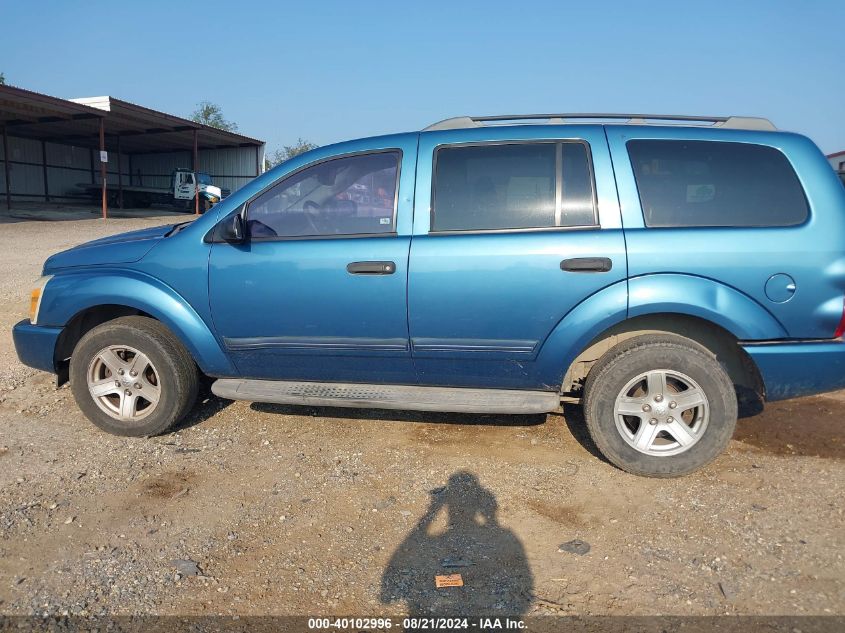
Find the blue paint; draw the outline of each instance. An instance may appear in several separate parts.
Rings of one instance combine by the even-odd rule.
[[[57,341],[63,329],[31,325],[28,319],[16,324],[13,329],[13,339],[20,361],[26,365],[43,371],[52,372],[56,371],[54,356]]]
[[[740,340],[762,374],[770,400],[843,387],[843,342],[830,340],[842,316],[845,276],[845,192],[818,149],[808,139],[794,134],[661,126],[584,125],[499,126],[384,136],[325,146],[294,158],[254,180],[187,226],[154,228],[98,240],[50,257],[43,272],[54,275],[44,290],[37,327],[24,322],[14,328],[15,343],[22,362],[46,371],[56,370],[55,343],[64,326],[83,311],[103,304],[129,307],[163,321],[185,345],[203,371],[212,376],[557,390],[569,365],[598,335],[630,318],[660,314],[688,315],[716,324]],[[439,234],[430,232],[432,163],[438,146],[460,143],[508,143],[534,140],[578,140],[590,145],[599,226],[588,228]],[[633,138],[731,141],[769,145],[785,153],[806,192],[811,215],[803,225],[784,228],[646,228],[625,143]],[[254,196],[308,164],[345,154],[398,148],[402,154],[394,233],[376,236],[213,243],[205,239],[217,222],[237,212]],[[613,266],[606,272],[581,273],[561,270],[565,258],[608,258]],[[392,275],[352,275],[345,268],[350,262],[389,261],[396,265]]]
[[[763,305],[726,283],[709,278],[677,273],[662,273],[656,271],[629,279],[629,302],[628,317],[659,313],[682,314],[701,318],[720,326],[741,340],[762,340],[788,338],[789,334],[768,309]]]
[[[95,240],[56,254],[46,260],[43,269],[43,274],[47,275],[63,269],[82,266],[97,266],[103,264],[118,264],[135,262],[143,257],[168,233],[173,229],[173,225],[166,225],[124,233]]]
[[[742,346],[757,365],[764,383],[766,400],[773,401],[837,390],[845,388],[845,345],[842,341],[818,342],[777,343]]]
[[[694,276],[722,287],[729,286],[760,306],[758,318],[767,323],[763,310],[784,327],[780,334],[759,332],[737,333],[738,338],[828,338],[835,330],[842,314],[842,297],[845,290],[845,191],[822,154],[808,138],[791,133],[732,130],[713,131],[701,128],[657,126],[631,129],[624,126],[606,126],[607,134],[619,189],[627,246],[630,276],[634,278],[652,274],[675,273]],[[624,144],[632,139],[718,140],[762,144],[781,150],[790,162],[804,188],[810,207],[810,219],[801,226],[774,228],[646,228],[631,165]],[[771,275],[786,273],[794,279],[798,290],[791,301],[774,304],[766,295],[766,284]],[[745,328],[756,329],[763,326],[749,322],[750,313],[742,318]],[[675,301],[688,302],[684,289],[678,286]],[[715,307],[721,299],[712,296],[710,303]],[[725,319],[739,319],[739,315],[727,313]],[[632,289],[632,307],[635,302]]]
[[[86,310],[101,305],[118,305],[136,309],[161,321],[183,342],[203,371],[211,375],[232,375],[234,370],[231,361],[223,351],[208,325],[190,303],[162,280],[131,268],[103,267],[81,269],[72,269],[51,279],[42,301],[38,319],[38,327],[61,327]]]

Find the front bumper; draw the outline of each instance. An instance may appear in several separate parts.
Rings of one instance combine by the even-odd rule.
[[[55,357],[56,342],[63,329],[32,325],[28,319],[16,323],[13,329],[13,339],[18,357],[23,364],[37,369],[54,373],[56,372]]]
[[[827,341],[793,342],[780,342],[756,344],[744,344],[743,348],[757,365],[765,386],[767,402],[833,391],[845,388],[845,340],[829,340]]]

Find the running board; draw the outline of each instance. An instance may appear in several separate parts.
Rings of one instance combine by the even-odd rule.
[[[216,396],[227,399],[282,404],[452,412],[514,414],[530,414],[545,413],[556,410],[560,403],[560,395],[554,392],[513,390],[432,387],[419,386],[278,381],[243,379],[217,379],[210,388]]]

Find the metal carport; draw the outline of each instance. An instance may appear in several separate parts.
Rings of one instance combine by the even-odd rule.
[[[60,169],[86,173],[93,184],[97,171],[102,190],[102,214],[107,218],[109,178],[117,189],[118,206],[122,206],[122,189],[127,175],[130,182],[136,177],[161,181],[165,174],[155,172],[156,166],[169,166],[189,159],[192,170],[201,171],[200,152],[206,162],[233,165],[238,173],[211,174],[228,180],[235,189],[262,172],[264,143],[257,139],[207,126],[179,117],[107,96],[66,100],[11,86],[0,85],[0,122],[3,145],[3,176],[6,204],[10,209],[13,196],[40,198],[48,201],[52,198],[74,198],[69,188],[51,193],[49,177]],[[29,173],[30,178],[22,178],[21,191],[13,190],[12,166]],[[14,156],[10,148],[14,148],[15,138],[31,155]],[[62,155],[62,164],[47,159],[52,149]],[[133,170],[133,161],[147,166],[147,174],[142,174],[140,169]],[[58,146],[88,151],[57,151]],[[111,164],[116,156],[116,177]],[[40,154],[40,161],[35,160],[35,154]]]

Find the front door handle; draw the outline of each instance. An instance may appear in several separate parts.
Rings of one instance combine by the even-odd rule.
[[[612,263],[611,259],[603,257],[582,257],[562,260],[560,264],[560,268],[565,271],[572,272],[609,272],[612,268]]]
[[[346,267],[348,273],[359,275],[389,275],[395,273],[396,269],[396,264],[392,261],[363,261],[359,262],[351,262]]]

